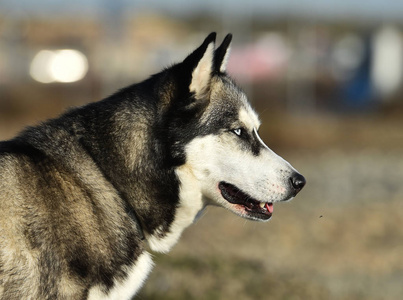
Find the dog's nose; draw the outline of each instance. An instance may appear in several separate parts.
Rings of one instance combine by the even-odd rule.
[[[290,180],[291,184],[295,191],[295,195],[305,186],[306,182],[305,177],[298,173],[294,173],[290,178]]]

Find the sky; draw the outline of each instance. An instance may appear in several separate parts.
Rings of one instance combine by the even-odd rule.
[[[245,14],[277,16],[299,16],[338,19],[343,18],[359,18],[389,21],[393,20],[403,22],[403,0],[397,0],[295,0],[225,0],[157,0],[71,0],[67,1],[57,0],[0,0],[0,12],[10,14],[28,14],[101,14],[132,10],[136,12],[147,10],[166,12],[173,14],[184,15],[201,11],[221,14],[225,13],[241,15]]]

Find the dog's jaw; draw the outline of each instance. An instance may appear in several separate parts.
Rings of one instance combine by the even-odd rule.
[[[251,196],[245,193],[233,185],[225,182],[220,182],[218,185],[221,195],[235,211],[239,213],[243,217],[248,218],[254,220],[262,221],[266,221],[270,219],[272,215],[273,211],[273,203],[266,202],[262,202],[252,198]]]

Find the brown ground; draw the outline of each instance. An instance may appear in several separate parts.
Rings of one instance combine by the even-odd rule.
[[[386,299],[400,299],[403,294],[403,184],[403,135],[401,118],[371,117],[300,116],[270,115],[262,113],[263,125],[260,132],[268,144],[289,161],[307,177],[308,185],[293,202],[275,205],[273,219],[267,223],[257,223],[243,220],[222,209],[209,208],[201,219],[186,231],[177,246],[168,255],[155,255],[156,266],[137,299]],[[59,113],[67,106],[58,102],[37,102],[0,106],[0,139],[10,138],[24,126]]]

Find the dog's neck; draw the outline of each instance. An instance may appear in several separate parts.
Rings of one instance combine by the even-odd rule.
[[[205,208],[206,203],[204,203],[200,188],[198,187],[198,183],[190,168],[186,164],[177,168],[175,172],[180,182],[179,202],[176,208],[173,221],[169,225],[168,230],[162,225],[158,228],[150,235],[146,234],[146,238],[151,250],[158,252],[166,253],[170,251],[172,247],[176,244],[184,230],[193,223],[196,218],[200,216],[200,212]]]
[[[127,205],[126,208],[127,213],[133,221],[134,222],[138,233],[141,239],[141,240],[145,240],[145,236],[144,232],[143,227],[137,214],[133,208],[129,205]]]

